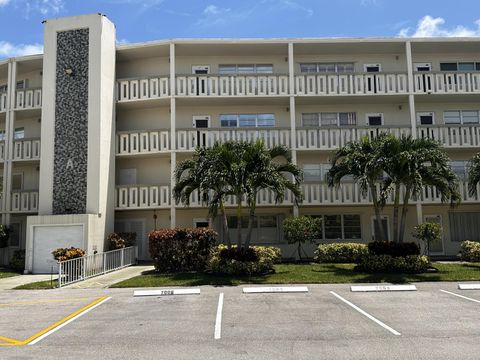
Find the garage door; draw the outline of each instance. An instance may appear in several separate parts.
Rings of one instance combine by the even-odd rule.
[[[54,226],[36,226],[33,230],[33,273],[38,274],[49,274],[52,270],[55,274],[58,270],[56,262],[53,258],[52,251],[58,248],[71,247],[76,247],[83,248],[83,225],[58,226],[52,225]]]

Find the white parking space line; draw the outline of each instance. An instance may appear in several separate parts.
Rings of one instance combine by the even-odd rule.
[[[200,295],[200,289],[161,289],[159,290],[135,290],[133,295],[134,297],[145,296],[160,296],[181,295]]]
[[[308,292],[308,288],[304,286],[284,286],[280,287],[247,287],[242,289],[243,293],[303,293]]]
[[[351,291],[354,292],[380,292],[401,291],[416,291],[417,289],[415,285],[373,285],[365,286],[361,285],[363,286],[351,286]]]
[[[359,308],[359,307],[347,300],[336,293],[332,291],[330,291],[330,293],[360,313],[376,323],[393,334],[397,336],[401,336],[401,333],[390,327],[381,321],[377,319],[363,310]]]
[[[466,284],[458,284],[458,289],[463,290],[480,290],[480,284],[474,284],[468,283]]]
[[[222,315],[223,307],[224,293],[220,293],[218,302],[216,318],[214,334],[214,339],[217,340],[221,338],[221,329]]]
[[[480,303],[480,301],[475,299],[471,298],[458,294],[448,291],[440,289],[441,292],[445,293],[461,298],[468,300],[473,302]]]

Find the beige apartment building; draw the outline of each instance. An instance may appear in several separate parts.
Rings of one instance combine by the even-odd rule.
[[[444,230],[443,241],[432,248],[433,255],[455,256],[463,239],[480,240],[480,199],[467,193],[466,163],[480,148],[480,38],[440,38],[418,39],[396,38],[348,39],[177,39],[116,46],[114,25],[100,14],[45,21],[45,54],[4,60],[0,64],[0,167],[3,172],[1,207],[2,222],[13,229],[9,248],[3,251],[3,262],[18,248],[27,249],[27,271],[47,272],[51,249],[69,244],[83,247],[89,252],[102,250],[104,237],[112,230],[137,232],[140,259],[149,259],[147,233],[155,228],[172,227],[213,226],[221,232],[220,224],[208,218],[206,208],[193,197],[189,208],[172,200],[173,170],[177,163],[191,156],[196,146],[209,146],[218,141],[263,139],[268,146],[283,144],[291,147],[294,161],[305,171],[304,202],[296,208],[288,195],[283,203],[276,204],[268,192],[261,193],[254,237],[256,244],[281,246],[285,257],[292,257],[295,250],[283,240],[282,221],[287,216],[314,215],[323,217],[322,242],[368,242],[375,238],[371,200],[361,195],[358,186],[348,179],[337,189],[327,188],[324,178],[332,152],[348,142],[383,132],[435,138],[444,146],[460,179],[462,205],[454,209],[442,203],[434,188],[425,188],[421,198],[413,201],[408,213],[407,240],[414,225],[424,221],[440,221]],[[387,205],[384,219],[391,237],[392,208]],[[237,221],[232,207],[230,226],[235,227]]]

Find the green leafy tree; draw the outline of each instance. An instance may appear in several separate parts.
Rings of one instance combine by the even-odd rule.
[[[320,218],[316,218],[308,216],[302,216],[298,217],[292,217],[286,218],[283,222],[284,237],[289,244],[297,244],[297,250],[299,259],[302,259],[302,244],[307,243],[315,243],[315,239],[316,240],[320,238],[320,231],[322,223]]]
[[[425,247],[426,255],[429,256],[430,250],[430,243],[441,241],[442,233],[442,228],[440,224],[436,223],[429,222],[425,222],[414,227],[413,236],[417,239],[425,243]]]
[[[477,194],[477,186],[480,181],[480,153],[477,153],[468,163],[468,187],[469,193],[472,197],[473,196]]]

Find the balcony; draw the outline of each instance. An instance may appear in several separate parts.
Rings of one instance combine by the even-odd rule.
[[[217,142],[223,143],[230,140],[247,141],[254,141],[258,139],[265,140],[266,146],[270,148],[277,145],[285,145],[290,147],[291,141],[291,133],[289,128],[257,128],[245,129],[209,128],[207,129],[180,129],[176,131],[177,135],[177,150],[184,151],[192,151],[198,146],[207,147],[211,147]]]
[[[285,96],[289,95],[289,75],[190,75],[176,76],[176,96],[197,96],[226,97],[249,96]]]
[[[135,100],[143,100],[165,98],[170,95],[170,84],[168,76],[160,76],[162,77],[157,77],[130,79],[125,79],[117,81],[117,102],[125,102]]]
[[[463,72],[457,72],[453,73],[441,72],[437,73],[431,72],[414,73],[414,89],[415,93],[423,94],[453,94],[451,93],[461,94],[480,93],[480,72],[473,73]]]
[[[17,90],[16,93],[15,109],[17,110],[32,109],[36,109],[41,108],[42,104],[42,88],[32,88],[30,89]]]
[[[38,211],[38,190],[30,191],[25,191],[12,191],[11,196],[11,213],[33,213]]]
[[[158,131],[137,131],[133,132],[117,133],[116,155],[121,155],[153,154],[169,151],[170,149],[169,142],[170,144],[169,134],[169,130],[160,130]]]
[[[116,210],[145,209],[169,208],[171,203],[171,199],[170,186],[166,185],[123,185],[121,186],[116,186],[116,193],[115,206]]]
[[[297,138],[297,150],[333,150],[343,146],[352,141],[357,141],[366,136],[373,137],[378,135],[381,133],[390,133],[398,137],[402,135],[407,135],[411,134],[411,127],[332,127],[330,128],[297,128],[296,132]]]
[[[295,79],[296,95],[305,96],[324,96],[328,95],[333,96],[358,95],[379,95],[406,94],[408,90],[407,74],[361,73],[339,73],[337,74],[312,74],[296,75]]]
[[[40,160],[40,141],[39,137],[34,139],[28,139],[14,140],[13,155],[13,161],[19,161]],[[0,157],[2,153],[1,145],[0,146]]]
[[[417,128],[417,136],[420,138],[430,138],[439,141],[444,148],[474,148],[480,146],[480,125],[422,125]]]
[[[6,92],[2,92],[1,94],[0,92],[0,112],[5,112],[7,108],[7,94]]]

